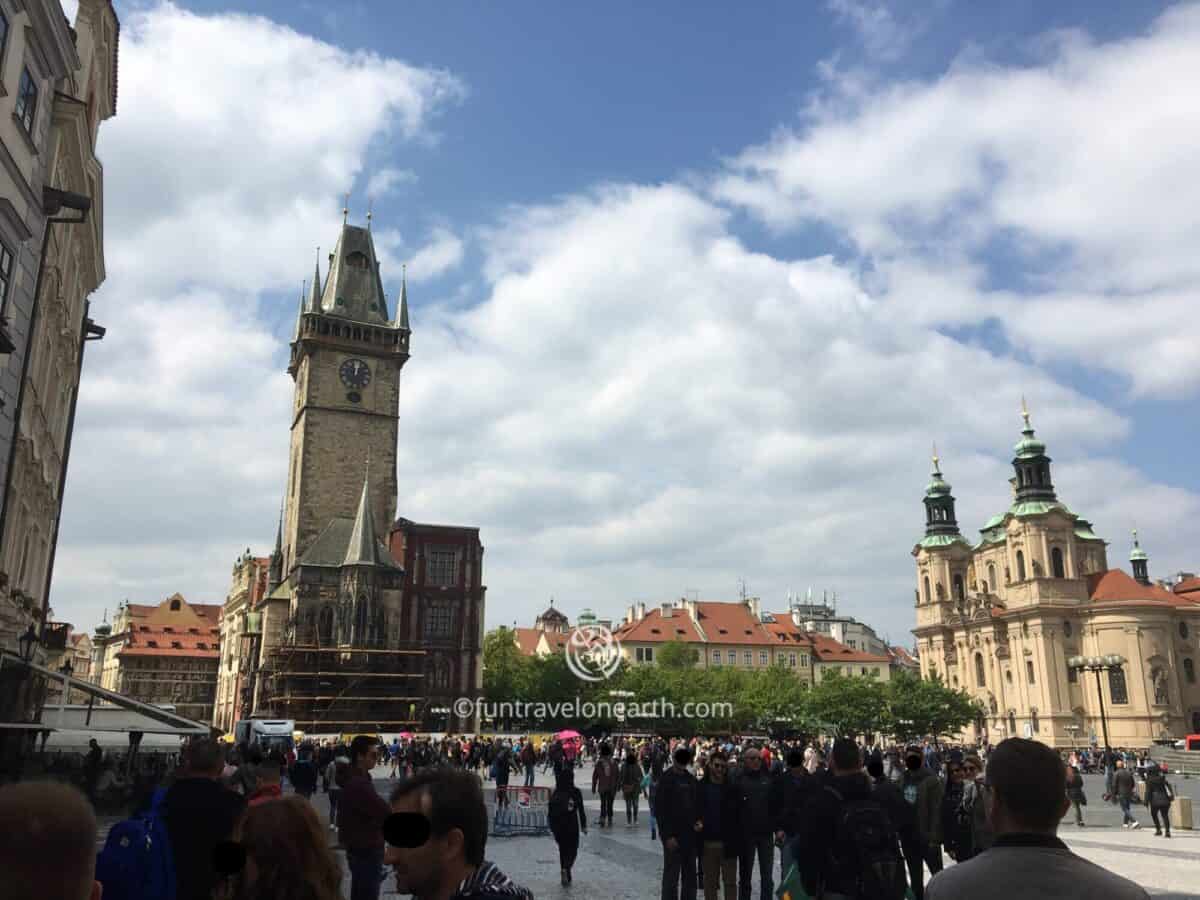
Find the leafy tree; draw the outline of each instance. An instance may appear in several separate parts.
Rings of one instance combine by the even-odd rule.
[[[802,723],[813,730],[830,735],[866,735],[890,731],[890,718],[885,685],[875,677],[846,677],[835,671],[830,671],[808,693],[803,703]]]
[[[658,666],[667,669],[690,669],[695,667],[698,660],[698,654],[695,648],[680,640],[675,639],[660,646],[656,651],[656,661]]]
[[[515,642],[515,634],[511,629],[502,626],[485,634],[483,645],[483,696],[490,702],[510,701],[522,697],[528,685],[529,659],[522,654]]]
[[[982,714],[982,706],[964,692],[950,688],[938,679],[923,679],[915,674],[901,671],[895,674],[888,685],[887,696],[892,729],[896,737],[906,741],[928,737],[936,738],[946,735],[956,734]]]

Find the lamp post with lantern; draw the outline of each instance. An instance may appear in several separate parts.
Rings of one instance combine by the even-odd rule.
[[[1069,667],[1077,672],[1090,671],[1095,674],[1101,721],[1106,756],[1105,761],[1106,766],[1110,765],[1111,752],[1100,673],[1121,670],[1127,659],[1117,654],[1110,654],[1102,656],[1072,656],[1067,661]]]

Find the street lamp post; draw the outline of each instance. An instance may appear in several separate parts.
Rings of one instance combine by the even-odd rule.
[[[1117,654],[1110,654],[1103,656],[1074,656],[1068,659],[1068,666],[1077,672],[1090,671],[1094,673],[1096,680],[1101,722],[1105,748],[1105,765],[1108,766],[1111,755],[1111,749],[1107,725],[1100,674],[1114,670],[1120,670],[1126,662],[1125,658]]]

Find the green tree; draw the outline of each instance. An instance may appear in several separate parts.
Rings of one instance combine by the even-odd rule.
[[[696,649],[685,642],[676,639],[659,646],[656,651],[656,664],[665,669],[689,669],[694,668],[699,659]]]
[[[485,634],[483,645],[483,696],[490,702],[504,702],[522,698],[528,685],[528,658],[524,657],[515,642],[515,634],[511,629],[502,626]]]
[[[927,737],[937,738],[958,733],[983,713],[982,706],[963,691],[950,688],[938,679],[923,679],[915,674],[901,671],[896,673],[887,686],[887,700],[893,735],[902,740],[915,740]]]
[[[801,720],[809,729],[830,735],[855,736],[889,732],[891,723],[885,685],[874,677],[845,677],[834,670],[823,675],[822,681],[809,691],[803,702]]]

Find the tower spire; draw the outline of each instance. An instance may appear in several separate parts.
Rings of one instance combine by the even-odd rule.
[[[1148,572],[1148,555],[1140,546],[1137,530],[1135,526],[1132,530],[1133,546],[1130,555],[1130,561],[1133,571],[1134,579],[1141,584],[1149,586],[1151,582]]]
[[[374,521],[371,509],[370,500],[371,493],[370,464],[368,459],[361,495],[343,566],[358,565],[377,565],[381,563]]]
[[[1050,459],[1046,454],[1046,444],[1037,438],[1030,420],[1030,413],[1024,397],[1022,396],[1021,413],[1023,421],[1022,438],[1014,447],[1014,455],[1013,464],[1016,476],[1016,490],[1015,503],[1033,502],[1056,503],[1057,499],[1051,478]]]
[[[320,256],[320,246],[316,247],[316,258],[314,268],[314,276],[308,299],[308,311],[313,312],[318,312],[320,307],[321,287],[321,279],[319,266]]]
[[[397,326],[406,331],[410,331],[407,295],[406,282],[406,264],[402,264],[402,284],[398,315],[397,320]]]
[[[951,486],[945,481],[940,468],[940,458],[934,443],[932,455],[933,469],[930,482],[927,486],[924,499],[927,514],[926,529],[926,538],[931,538],[936,536],[961,537],[955,514],[955,499],[951,492]]]
[[[283,555],[282,550],[283,508],[283,500],[281,504],[275,545],[269,561],[268,586],[268,594],[272,593],[282,580]]]

